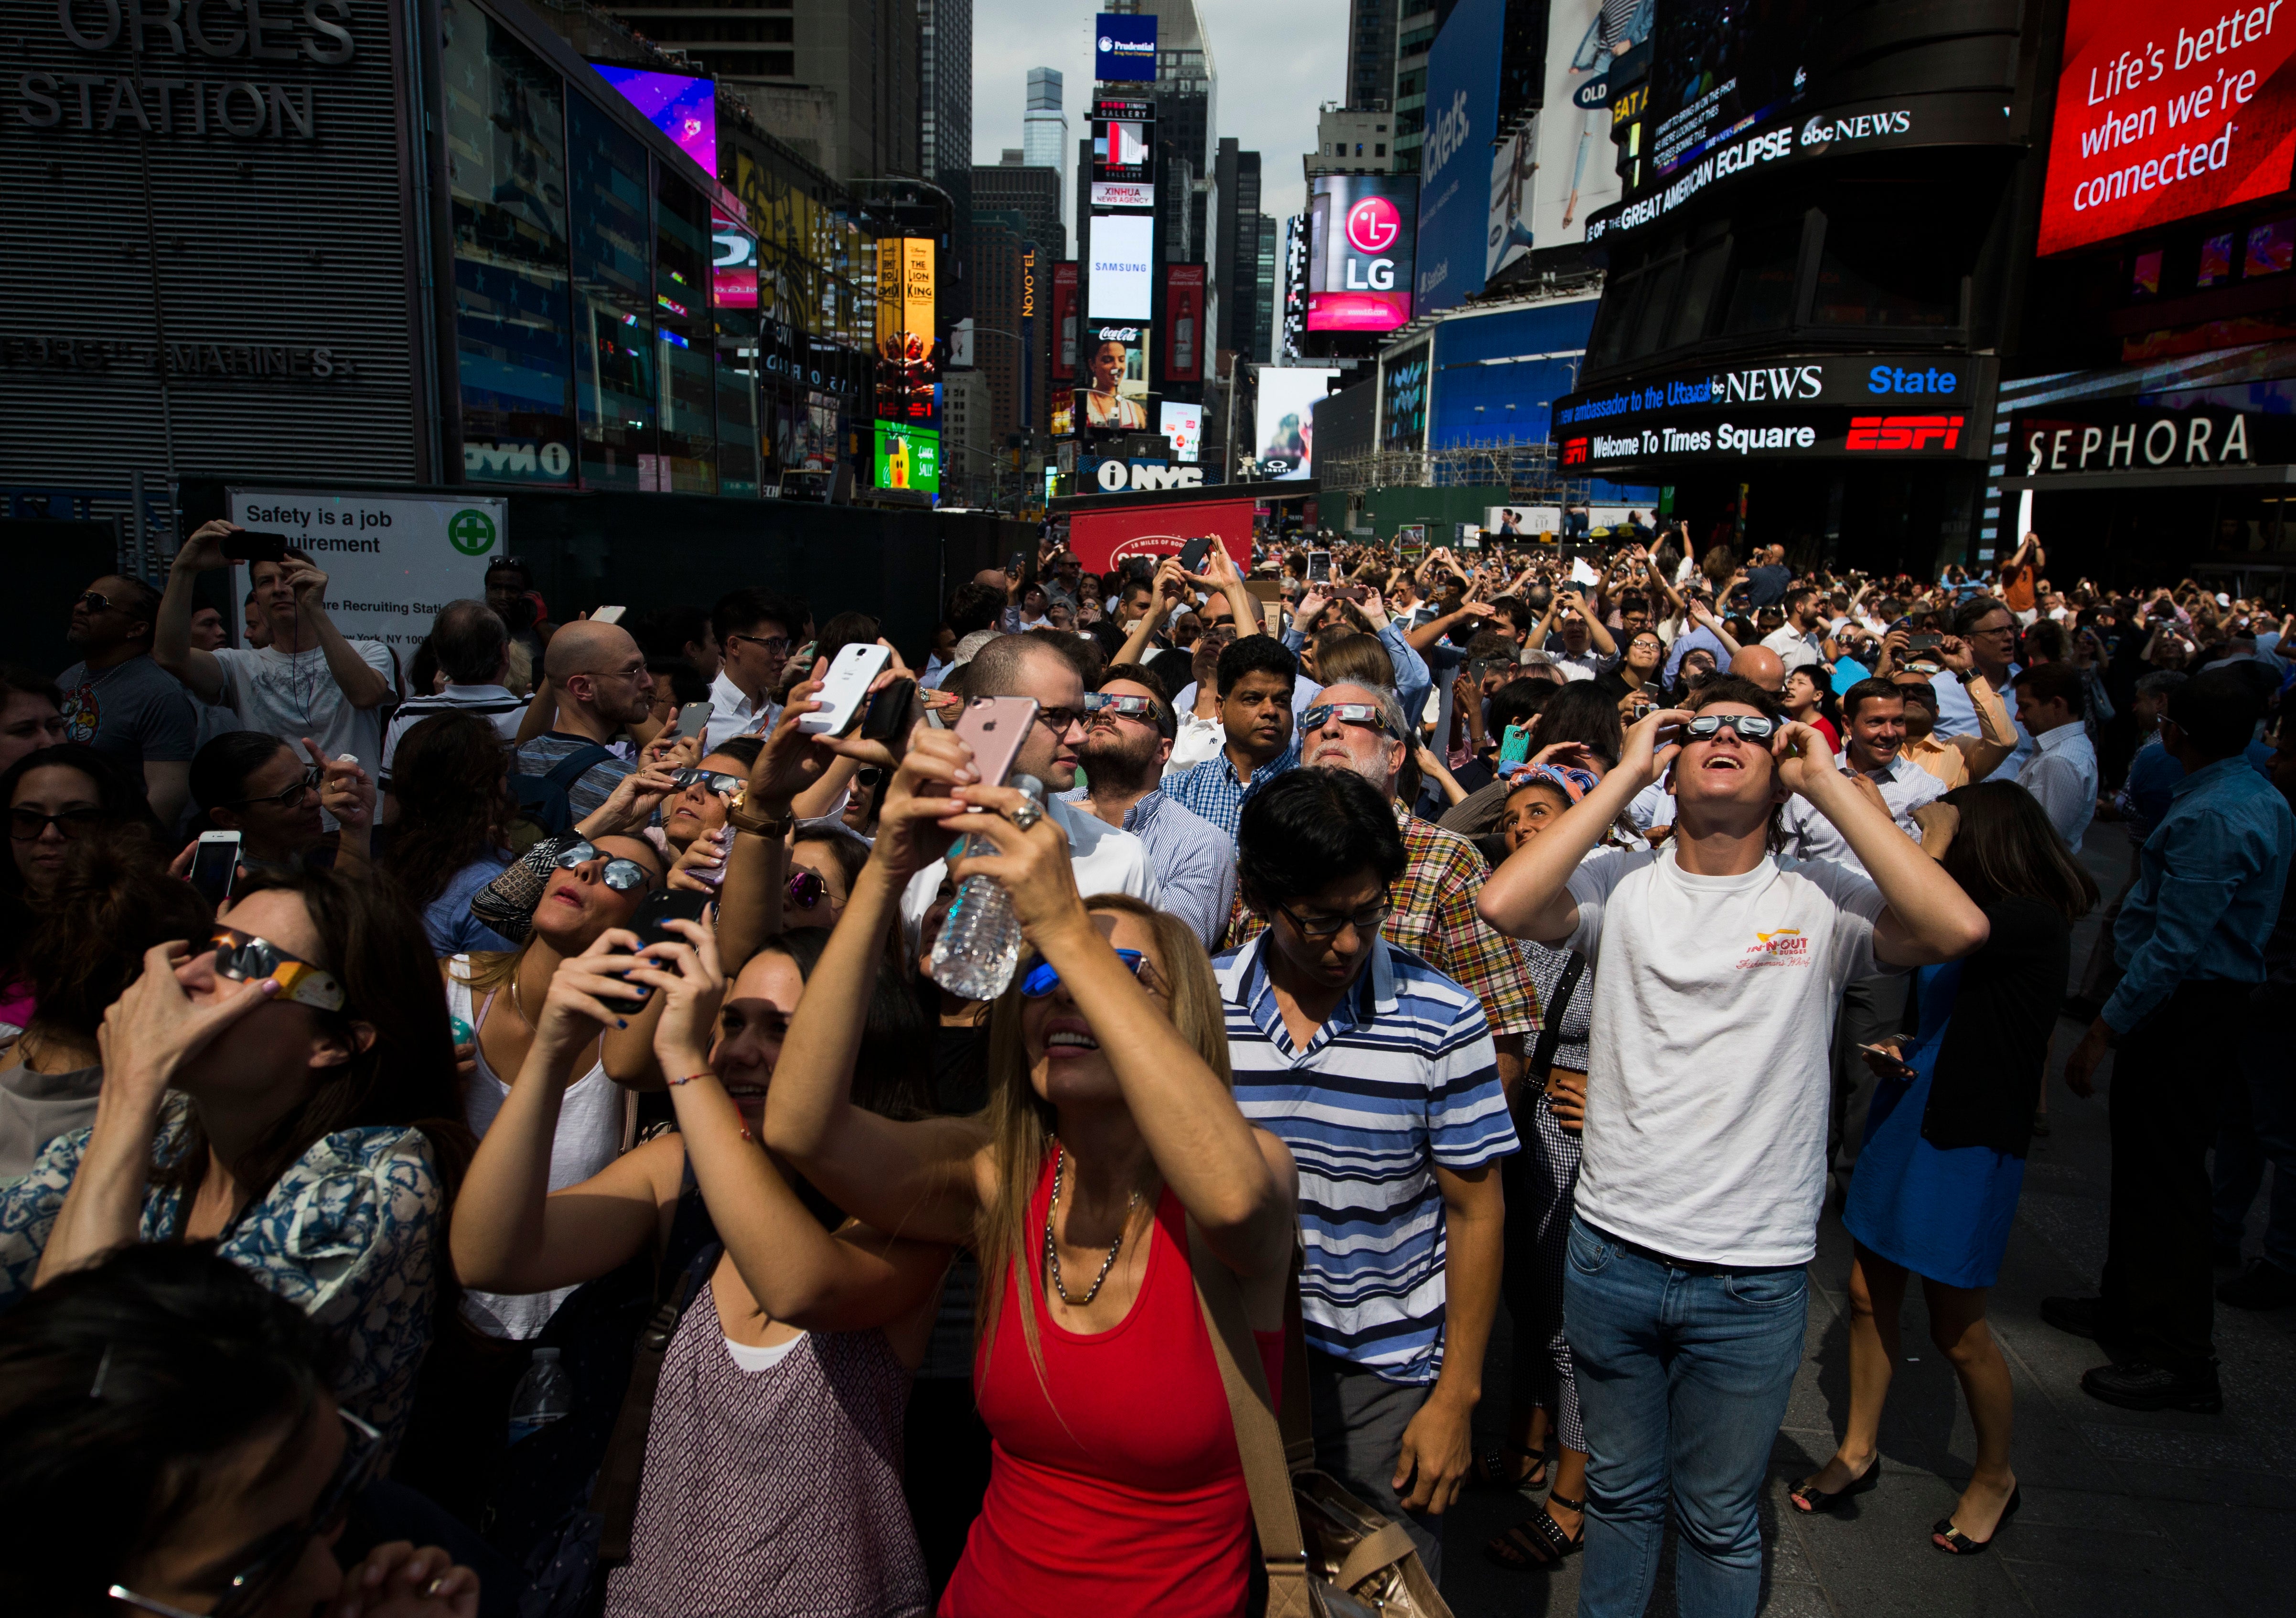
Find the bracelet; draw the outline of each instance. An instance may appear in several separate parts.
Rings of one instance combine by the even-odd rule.
[[[786,836],[794,828],[795,817],[793,811],[786,811],[776,818],[750,814],[744,804],[735,803],[728,807],[726,821],[739,831],[778,840]]]
[[[679,1078],[671,1078],[667,1080],[668,1088],[681,1087],[701,1079],[716,1077],[713,1072],[705,1068],[700,1072]]]

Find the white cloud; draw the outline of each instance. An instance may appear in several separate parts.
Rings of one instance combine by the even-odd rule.
[[[1232,136],[1263,157],[1263,210],[1279,219],[1302,207],[1301,155],[1316,144],[1316,111],[1323,102],[1344,100],[1348,15],[1347,0],[1288,0],[1273,5],[1250,0],[1196,0],[1218,74],[1215,136]],[[1043,65],[1062,70],[1071,143],[1086,136],[1084,115],[1093,91],[1093,20],[1100,8],[1090,0],[1060,0],[1057,9],[1032,0],[973,0],[973,161],[994,165],[1004,148],[1021,146],[1028,69]]]

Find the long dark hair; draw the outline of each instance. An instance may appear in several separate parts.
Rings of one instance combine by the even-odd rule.
[[[450,1025],[436,964],[420,916],[390,885],[362,882],[332,869],[312,868],[287,872],[258,871],[241,884],[235,897],[275,889],[299,895],[321,940],[320,961],[343,988],[347,1004],[340,1013],[318,1013],[354,1050],[348,1063],[321,1072],[305,1102],[283,1117],[234,1170],[251,1206],[261,1200],[285,1170],[311,1146],[331,1133],[357,1127],[414,1125],[428,1138],[450,1199],[474,1145],[462,1117]],[[154,1188],[180,1191],[179,1226],[207,1170],[210,1149],[195,1106],[182,1130],[157,1143]],[[373,1040],[365,1051],[355,1048],[354,1024],[372,1026]]]
[[[456,873],[502,846],[512,809],[504,778],[509,753],[491,721],[472,713],[442,713],[418,722],[401,736],[392,761],[391,785],[399,805],[398,828],[382,863],[418,907],[436,899]]]
[[[103,1591],[177,1527],[212,1482],[211,1469],[250,1439],[283,1425],[294,1432],[321,1401],[332,1383],[329,1341],[309,1318],[206,1245],[135,1244],[113,1250],[98,1263],[62,1274],[0,1318],[0,1514],[26,1553],[0,1558],[0,1611],[94,1618],[115,1610]]]
[[[2034,797],[2023,786],[2005,782],[1980,782],[1956,788],[1942,799],[1958,811],[1960,821],[1941,864],[1980,908],[2015,896],[2035,900],[2060,912],[2069,923],[2076,922],[2099,903],[2099,889]]]
[[[898,975],[881,969],[875,977],[854,1066],[852,1098],[856,1105],[885,1117],[903,1120],[927,1116],[933,1031],[917,999]],[[808,982],[831,936],[829,929],[803,928],[787,931],[764,942],[759,951],[784,954],[796,966],[801,979]]]
[[[92,747],[78,743],[58,743],[25,755],[0,776],[0,811],[11,806],[24,777],[35,770],[53,767],[70,768],[94,784],[101,820],[111,825],[134,825],[157,839],[163,830],[150,809],[143,784],[131,779],[116,763]],[[18,964],[36,919],[29,908],[21,875],[12,857],[0,859],[0,973],[9,972]]]
[[[142,973],[144,951],[172,940],[205,940],[213,923],[213,909],[197,890],[167,872],[165,855],[144,826],[129,822],[93,829],[68,850],[56,885],[31,932],[22,963],[37,1003],[31,1025],[93,1039],[107,1009]]]

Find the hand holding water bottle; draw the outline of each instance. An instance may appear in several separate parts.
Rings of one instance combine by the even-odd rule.
[[[896,876],[907,877],[943,856],[955,840],[940,824],[951,815],[951,792],[979,784],[971,746],[954,732],[919,724],[889,785],[880,810],[878,834],[872,849],[872,861]]]
[[[944,829],[964,832],[968,839],[964,853],[950,859],[950,875],[961,883],[977,875],[992,877],[1004,888],[1024,938],[1042,954],[1048,940],[1066,928],[1095,931],[1076,884],[1067,835],[1053,814],[1041,813],[1024,827],[1013,819],[1030,820],[1021,805],[1034,802],[1019,788],[977,785],[962,788],[955,795],[963,804],[987,809],[989,814],[955,814],[940,822]]]

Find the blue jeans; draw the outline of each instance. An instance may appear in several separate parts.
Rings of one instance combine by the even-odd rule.
[[[1757,1501],[1801,1354],[1807,1309],[1807,1276],[1801,1267],[1697,1274],[1657,1262],[1574,1217],[1569,1236],[1563,1308],[1590,1457],[1579,1618],[1642,1618],[1652,1591],[1670,1491],[1679,1534],[1675,1587],[1680,1618],[1752,1618],[1762,1579]]]

